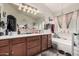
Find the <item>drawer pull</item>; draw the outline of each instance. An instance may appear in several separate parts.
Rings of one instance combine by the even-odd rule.
[[[0,55],[9,55],[9,53],[0,53]]]
[[[13,50],[12,53],[13,54],[14,54]]]

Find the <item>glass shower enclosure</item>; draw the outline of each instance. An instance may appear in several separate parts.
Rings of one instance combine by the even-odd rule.
[[[79,26],[78,28],[79,24],[79,9],[76,14],[76,20],[75,18],[73,22],[75,27],[74,26],[75,31],[76,32],[72,34],[72,55],[75,56],[79,56]]]

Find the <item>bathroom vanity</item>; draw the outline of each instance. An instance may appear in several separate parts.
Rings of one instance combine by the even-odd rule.
[[[29,34],[23,35],[9,36],[1,36],[0,39],[0,55],[3,56],[30,56],[35,55],[42,52],[43,51],[51,47],[51,34],[46,33],[48,34],[44,33],[42,34]]]

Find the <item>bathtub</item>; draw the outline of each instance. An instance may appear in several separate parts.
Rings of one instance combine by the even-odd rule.
[[[64,36],[60,38],[56,38],[52,37],[52,43],[56,43],[58,47],[59,50],[62,50],[71,54],[72,54],[72,39],[71,39],[66,36],[68,38],[65,38]]]

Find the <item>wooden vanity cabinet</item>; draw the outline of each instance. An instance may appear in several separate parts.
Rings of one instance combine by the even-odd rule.
[[[48,46],[48,39],[47,35],[42,35],[42,51],[46,50]]]
[[[0,56],[9,56],[9,40],[0,40]]]
[[[27,56],[25,55],[30,56],[35,55],[51,47],[51,34],[46,34],[48,35],[42,35],[32,36],[26,37],[16,38],[10,39],[6,39],[2,40],[4,39],[0,40],[0,56],[10,56],[8,55],[13,56]]]
[[[25,56],[26,54],[26,49],[25,38],[15,38],[17,39],[13,39],[9,42],[11,43],[10,48],[11,52],[10,50],[12,56]]]
[[[41,50],[41,37],[39,36],[34,36],[32,37],[27,37],[27,55],[30,56],[34,55],[40,52]]]

